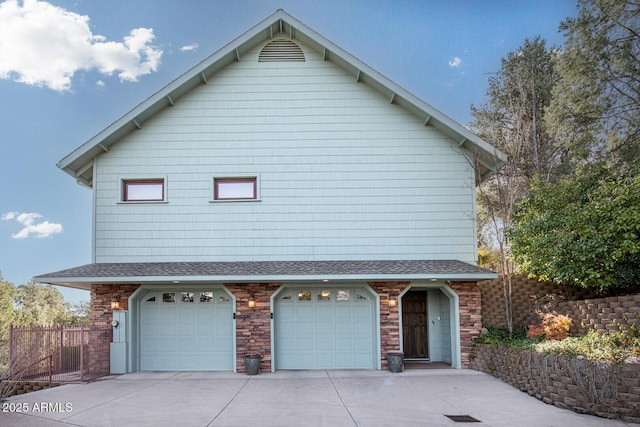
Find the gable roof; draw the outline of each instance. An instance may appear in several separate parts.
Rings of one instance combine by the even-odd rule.
[[[390,101],[404,108],[424,121],[425,126],[430,125],[437,129],[474,155],[478,163],[477,180],[481,181],[491,175],[504,164],[506,157],[503,153],[433,107],[410,93],[293,17],[280,9],[273,14],[195,66],[141,103],[119,119],[58,162],[58,167],[77,179],[78,183],[91,187],[93,175],[93,159],[129,133],[141,128],[145,122],[162,110],[175,104],[182,96],[204,83],[218,71],[239,58],[258,44],[274,38],[277,34],[284,33],[321,53],[325,59],[334,63],[353,75],[355,80],[367,84],[376,90],[386,95]]]

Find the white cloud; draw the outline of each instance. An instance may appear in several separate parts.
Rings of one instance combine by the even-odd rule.
[[[17,233],[11,235],[13,239],[22,239],[30,237],[43,238],[51,236],[51,235],[61,233],[63,229],[62,225],[45,221],[35,222],[43,216],[38,213],[29,213],[9,212],[2,215],[2,220],[8,221],[11,220],[15,220],[24,227]]]
[[[462,63],[462,59],[456,56],[451,60],[448,63],[449,67],[454,68],[458,68],[460,67]]]
[[[197,43],[194,43],[180,47],[180,51],[185,52],[198,50],[199,44]]]
[[[162,55],[162,50],[151,44],[154,38],[153,29],[143,28],[133,29],[121,42],[107,41],[105,37],[92,34],[89,24],[90,18],[38,0],[5,0],[0,5],[0,79],[11,79],[24,84],[47,87],[60,92],[70,90],[73,76],[77,71],[95,69],[106,76],[116,73],[122,81],[137,81],[137,77],[156,71]]]

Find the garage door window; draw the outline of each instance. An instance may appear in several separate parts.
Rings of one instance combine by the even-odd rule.
[[[301,301],[311,301],[311,291],[306,290],[304,291],[300,291],[298,294],[298,300]]]
[[[194,303],[194,294],[190,292],[182,292],[181,295],[181,301],[187,303]]]
[[[171,292],[173,293],[163,293],[163,302],[166,303],[175,303],[175,293]]]
[[[317,292],[317,300],[320,301],[331,301],[331,291],[327,290],[321,290]]]
[[[337,301],[349,301],[350,297],[350,293],[349,290],[338,290],[337,293]]]

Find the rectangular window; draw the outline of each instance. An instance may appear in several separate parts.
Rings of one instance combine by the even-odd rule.
[[[136,201],[165,201],[165,190],[164,186],[165,184],[163,179],[150,179],[146,180],[123,180],[123,201],[127,202]]]
[[[331,299],[331,291],[327,290],[321,290],[317,292],[317,301],[330,301]]]
[[[213,292],[209,291],[205,291],[207,292],[200,292],[200,302],[202,302],[209,303],[213,301]]]
[[[257,177],[249,177],[247,178],[214,178],[214,200],[257,200]]]

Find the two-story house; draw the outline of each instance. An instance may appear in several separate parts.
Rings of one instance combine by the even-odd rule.
[[[385,353],[403,351],[408,359],[445,362],[455,368],[466,367],[473,338],[481,332],[479,280],[495,278],[496,273],[477,267],[475,186],[501,166],[504,156],[486,142],[283,11],[279,10],[134,108],[59,162],[59,167],[93,192],[92,263],[35,277],[40,282],[91,290],[91,370],[101,373],[143,370],[242,370],[245,354],[262,354],[262,371],[285,369],[386,368]],[[98,329],[115,321],[113,334]],[[110,353],[112,339],[120,345]]]

